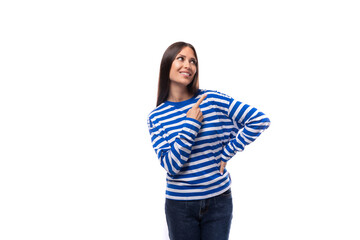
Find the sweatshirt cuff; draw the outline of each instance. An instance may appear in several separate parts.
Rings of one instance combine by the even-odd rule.
[[[201,123],[201,122],[195,119],[186,117],[185,120],[184,126],[185,126],[189,128],[198,132],[200,129],[202,124]]]
[[[222,161],[226,162],[232,158],[235,154],[235,150],[230,147],[228,143],[227,145],[225,145],[221,153],[221,157]]]
[[[201,122],[193,118],[185,117],[185,121],[191,121],[199,125],[200,128],[201,126]]]
[[[187,136],[185,137],[189,140],[190,140],[190,138],[192,143],[195,139],[198,133],[201,128],[201,122],[200,122],[195,119],[190,118],[186,118],[184,122],[182,130],[180,133],[180,135]]]

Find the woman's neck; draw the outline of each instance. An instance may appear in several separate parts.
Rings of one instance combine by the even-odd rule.
[[[169,95],[167,100],[173,102],[179,102],[187,100],[193,97],[189,92],[187,88],[182,85],[172,84],[170,84],[170,88]]]

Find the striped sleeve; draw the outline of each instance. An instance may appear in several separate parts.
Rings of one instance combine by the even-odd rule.
[[[197,135],[201,127],[201,123],[195,119],[186,117],[181,130],[176,137],[174,141],[170,143],[166,140],[164,131],[161,127],[153,123],[149,117],[148,122],[148,126],[151,137],[152,144],[155,151],[162,167],[171,175],[176,175],[180,170],[182,166],[186,163],[189,158],[191,153],[191,149]]]
[[[251,143],[256,140],[256,138],[260,136],[260,134],[270,126],[270,120],[265,114],[254,107],[252,107],[247,104],[237,101],[230,97],[229,98],[229,104],[227,110],[227,116],[237,123],[239,131],[237,132],[236,137],[231,139],[224,147],[222,151],[221,156],[222,160],[226,162],[230,159],[239,151],[243,151],[246,145]]]

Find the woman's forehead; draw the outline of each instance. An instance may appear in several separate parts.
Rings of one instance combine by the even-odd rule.
[[[189,47],[184,47],[178,54],[178,55],[182,55],[187,56],[191,58],[196,58],[193,50]]]

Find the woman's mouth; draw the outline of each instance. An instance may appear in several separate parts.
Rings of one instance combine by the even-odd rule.
[[[180,72],[180,74],[186,77],[190,77],[192,75],[188,72]]]

